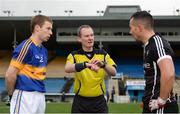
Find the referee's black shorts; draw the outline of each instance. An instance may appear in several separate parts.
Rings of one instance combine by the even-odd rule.
[[[148,105],[150,103],[144,103],[143,112],[143,114],[149,113],[160,114],[168,113],[171,114],[169,113],[178,114],[179,111],[177,101],[173,99],[171,99],[167,101],[164,107],[157,110],[155,110],[151,112]]]
[[[83,97],[79,95],[75,95],[72,106],[71,113],[108,113],[108,109],[106,101],[104,97],[104,95],[103,95],[96,97]]]

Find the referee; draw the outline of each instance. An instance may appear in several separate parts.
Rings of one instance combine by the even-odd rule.
[[[92,28],[88,25],[83,25],[78,28],[77,32],[78,36],[78,42],[80,42],[82,46],[82,48],[78,50],[72,52],[68,55],[65,67],[65,72],[70,73],[74,72],[75,74],[74,91],[76,95],[75,95],[71,111],[73,113],[108,113],[108,110],[107,103],[104,97],[105,92],[105,88],[104,79],[107,74],[111,76],[115,76],[116,74],[116,65],[107,52],[103,50],[94,48],[94,33]]]
[[[143,113],[162,113],[160,114],[167,113],[178,113],[178,107],[177,103],[172,97],[170,93],[172,92],[175,78],[175,71],[174,67],[173,58],[174,53],[170,45],[167,40],[166,40],[160,35],[155,33],[153,28],[154,22],[153,18],[150,14],[145,11],[141,11],[135,13],[131,16],[129,25],[130,27],[130,33],[134,38],[134,39],[143,43],[144,45],[144,55],[143,53],[144,61],[144,66],[146,85],[143,100],[144,107],[143,108]]]

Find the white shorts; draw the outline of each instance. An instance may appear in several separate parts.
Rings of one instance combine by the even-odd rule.
[[[13,114],[28,114],[28,113],[30,114],[45,113],[45,109],[46,105],[45,102],[45,95],[46,94],[35,91],[31,92],[27,91],[24,91],[16,89],[13,93],[13,94],[10,105],[10,113]]]

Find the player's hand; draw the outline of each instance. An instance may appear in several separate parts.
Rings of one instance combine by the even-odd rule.
[[[9,97],[6,104],[8,106],[10,106],[10,102],[11,102],[12,95],[9,95]]]
[[[152,111],[156,109],[158,109],[164,107],[164,106],[166,102],[165,100],[164,100],[159,97],[158,99],[154,99],[150,100],[149,105],[150,110]]]
[[[150,110],[152,111],[159,108],[157,99],[153,100],[150,100],[149,105]]]

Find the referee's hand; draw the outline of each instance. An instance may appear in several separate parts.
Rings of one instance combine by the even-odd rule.
[[[90,63],[86,63],[86,67],[92,70],[93,71],[98,72],[98,71],[100,68],[95,64]]]
[[[92,60],[91,63],[92,64],[96,65],[101,68],[105,67],[105,63],[103,61],[97,60]]]
[[[100,69],[97,65],[93,64],[92,63],[91,70],[92,70],[96,72],[98,72],[99,68]]]

